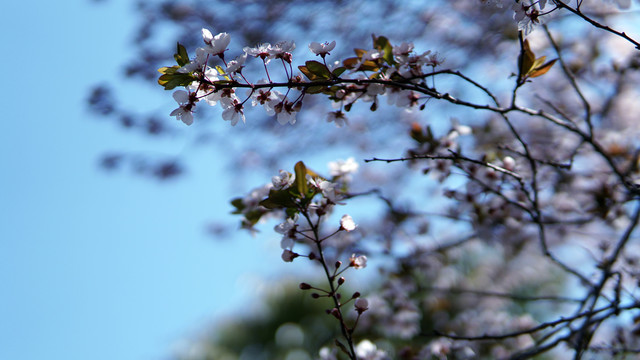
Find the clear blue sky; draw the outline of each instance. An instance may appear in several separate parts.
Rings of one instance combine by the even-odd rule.
[[[132,1],[113,0],[95,5],[87,0],[49,1],[39,0],[26,2],[6,1],[0,14],[0,36],[3,48],[2,120],[0,124],[0,301],[0,359],[137,360],[165,358],[180,339],[193,336],[206,325],[249,302],[255,291],[247,279],[272,272],[268,266],[281,266],[260,256],[279,257],[278,243],[242,234],[232,241],[214,241],[203,229],[211,219],[228,219],[230,194],[220,181],[214,154],[199,154],[188,160],[209,164],[198,173],[176,182],[163,183],[122,173],[107,174],[97,167],[98,156],[113,149],[136,152],[156,151],[180,157],[190,140],[153,143],[141,136],[126,135],[112,124],[95,120],[86,109],[87,88],[104,80],[122,78],[121,67],[126,57],[134,22]],[[140,112],[159,110],[168,113],[175,104],[166,93],[160,105],[137,88],[126,102],[139,104]],[[167,116],[168,125],[179,127],[178,123]]]

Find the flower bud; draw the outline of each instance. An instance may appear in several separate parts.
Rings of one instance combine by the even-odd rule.
[[[340,277],[338,280],[338,285],[340,285],[344,284],[345,280],[345,278],[344,277]]]
[[[336,318],[336,319],[340,320],[341,318],[339,310],[337,308],[333,308],[332,310],[331,308],[330,314]]]
[[[294,259],[300,255],[288,249],[285,249],[282,254],[281,256],[284,262],[292,262],[293,260]]]
[[[311,285],[308,284],[303,282],[299,284],[299,288],[302,290],[307,290],[312,288]]]

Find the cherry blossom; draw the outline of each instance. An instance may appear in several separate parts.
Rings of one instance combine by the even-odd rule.
[[[346,160],[340,160],[329,162],[328,166],[330,175],[336,177],[346,177],[358,171],[359,165],[352,156]]]
[[[269,62],[273,57],[272,52],[273,50],[271,44],[267,43],[262,43],[253,48],[248,46],[243,48],[243,51],[248,55],[254,57],[260,57],[265,63],[265,64]]]
[[[350,258],[350,266],[356,269],[361,269],[366,267],[367,263],[367,258],[365,255],[361,255],[357,256],[354,253]]]
[[[346,116],[342,111],[338,110],[336,111],[330,112],[328,113],[326,121],[335,123],[336,126],[340,128],[344,126],[349,123],[348,122]]]
[[[243,110],[243,105],[237,99],[233,98],[226,97],[221,99],[222,105],[224,109],[222,114],[222,118],[227,121],[230,121],[232,126],[235,126],[240,119],[244,124],[245,118]]]
[[[214,56],[218,56],[223,57],[226,50],[230,42],[230,35],[226,33],[220,33],[214,36],[212,34],[208,29],[204,28],[203,27],[202,32],[203,39],[206,45],[204,49],[208,53]]]
[[[178,70],[178,72],[185,73],[191,72],[199,70],[201,71],[207,60],[207,51],[203,48],[196,48],[196,56],[190,63],[185,65]]]
[[[247,53],[244,53],[229,62],[227,67],[225,71],[226,74],[240,73],[245,62],[247,57]]]
[[[346,231],[349,232],[355,230],[357,226],[354,221],[350,215],[343,215],[340,221],[341,229]]]
[[[330,43],[328,42],[320,43],[316,42],[312,42],[309,44],[309,48],[315,55],[323,57],[323,58],[328,54],[334,49],[336,45],[336,41],[331,41]]]
[[[272,46],[269,50],[270,56],[277,59],[281,59],[288,63],[292,62],[292,53],[295,48],[295,43],[292,41],[281,41]]]
[[[289,101],[282,95],[276,93],[277,98],[268,102],[268,107],[273,109],[276,115],[276,118],[279,124],[282,125],[291,124],[291,125],[295,124],[297,112],[296,107],[299,103],[294,103]]]
[[[192,98],[191,94],[183,90],[178,90],[174,92],[173,96],[175,100],[179,105],[179,107],[171,112],[169,116],[175,116],[177,120],[180,120],[187,125],[191,125],[193,122],[193,117],[192,110],[195,105]]]
[[[383,350],[379,350],[375,344],[368,340],[364,340],[357,344],[356,350],[356,354],[358,359],[367,360],[389,360],[390,358]]]
[[[280,170],[280,171],[279,175],[272,177],[272,182],[275,190],[276,189],[277,190],[290,187],[295,180],[295,174],[293,174],[283,170]]]

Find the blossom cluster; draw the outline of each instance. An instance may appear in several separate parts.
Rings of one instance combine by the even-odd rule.
[[[201,29],[204,46],[196,49],[194,58],[189,58],[186,49],[179,44],[175,57],[178,65],[160,68],[159,84],[169,90],[182,85],[187,90],[177,90],[173,96],[179,106],[170,114],[188,125],[193,124],[193,115],[197,103],[202,101],[212,106],[219,105],[223,108],[222,118],[234,125],[241,121],[245,122],[245,106],[249,101],[252,107],[260,106],[270,116],[275,116],[280,125],[295,124],[297,115],[302,108],[304,96],[323,94],[329,98],[336,110],[328,113],[327,120],[339,127],[347,124],[346,114],[356,101],[371,102],[371,110],[377,110],[379,96],[386,96],[388,104],[408,109],[418,107],[423,99],[415,91],[404,89],[395,84],[407,82],[426,85],[427,69],[433,70],[445,60],[437,53],[427,51],[420,53],[414,51],[414,44],[405,42],[394,46],[384,37],[374,37],[373,46],[370,50],[355,49],[356,57],[328,63],[327,57],[336,45],[335,41],[322,43],[312,42],[308,47],[311,52],[320,58],[322,62],[311,60],[298,67],[301,73],[294,74],[292,63],[296,44],[291,41],[282,41],[275,44],[263,43],[253,47],[243,47],[243,54],[230,61],[224,60],[230,40],[230,34],[220,33],[214,36],[209,29]],[[266,78],[251,83],[242,72],[249,57],[261,60],[265,71]],[[285,82],[275,82],[267,66],[274,59],[284,66]],[[209,66],[215,57],[222,61],[221,65]],[[241,97],[238,91],[246,88],[246,97]],[[284,93],[273,89],[277,87],[287,88]],[[342,76],[348,69],[351,77]]]
[[[338,320],[351,350],[346,350],[350,357],[371,358],[368,354],[377,354],[374,347],[360,344],[354,350],[351,335],[361,315],[369,309],[369,302],[357,291],[344,301],[338,291],[346,280],[343,275],[347,269],[361,269],[367,267],[367,255],[353,253],[345,264],[340,261],[331,262],[327,260],[326,248],[332,246],[326,241],[343,232],[349,233],[355,231],[358,226],[352,217],[347,214],[341,216],[338,227],[328,234],[323,234],[325,220],[332,213],[334,206],[340,204],[348,195],[348,187],[352,174],[357,171],[358,165],[353,158],[329,163],[331,178],[326,178],[307,168],[303,162],[297,162],[292,173],[281,169],[278,175],[273,176],[271,182],[253,191],[246,197],[233,200],[232,204],[236,209],[235,213],[243,216],[242,226],[252,229],[253,225],[271,215],[284,220],[274,227],[274,231],[282,236],[280,243],[282,250],[281,258],[285,262],[293,262],[296,258],[303,257],[319,262],[324,269],[327,276],[328,288],[318,287],[303,283],[299,286],[301,290],[314,290],[312,298],[332,297],[335,307],[326,311]],[[350,328],[346,323],[341,309],[351,301],[357,314],[355,324]],[[332,253],[339,255],[333,248]]]
[[[244,104],[260,106],[282,124],[294,123],[305,96],[326,95],[335,109],[326,120],[340,126],[348,124],[346,114],[356,102],[368,103],[374,111],[385,96],[388,103],[406,109],[423,108],[429,98],[489,113],[487,118],[464,120],[473,127],[455,123],[443,136],[435,136],[430,127],[414,123],[409,134],[415,142],[402,159],[373,159],[390,162],[402,161],[437,179],[444,188],[442,203],[429,199],[436,211],[401,206],[395,198],[379,196],[389,210],[378,224],[357,223],[347,213],[329,223],[336,208],[356,196],[347,190],[357,164],[352,159],[331,164],[326,178],[298,163],[292,172],[282,170],[267,184],[232,202],[247,229],[270,217],[278,219],[274,231],[280,235],[281,260],[298,263],[305,258],[324,268],[329,288],[300,283],[300,290],[312,290],[312,296],[332,298],[335,306],[326,311],[340,322],[352,358],[386,358],[386,354],[371,341],[355,342],[341,312],[342,305],[352,302],[360,327],[371,337],[404,343],[435,328],[442,336],[411,347],[411,355],[420,358],[499,358],[579,339],[587,345],[575,345],[577,353],[590,346],[589,321],[603,321],[625,309],[638,308],[633,292],[640,277],[632,245],[640,213],[632,209],[640,191],[637,146],[626,123],[632,104],[620,105],[626,86],[617,86],[619,92],[605,100],[587,101],[597,91],[571,70],[591,71],[571,64],[549,30],[547,42],[555,50],[562,65],[550,80],[531,81],[549,71],[554,62],[535,56],[523,35],[569,1],[481,1],[511,9],[521,31],[520,42],[510,38],[516,86],[505,97],[454,70],[435,70],[443,60],[437,53],[415,51],[412,43],[391,44],[385,37],[374,37],[370,50],[357,49],[355,57],[332,63],[327,59],[337,43],[310,43],[309,48],[319,61],[311,60],[298,67],[302,75],[294,75],[292,61],[293,41],[244,48],[244,55],[225,63],[227,36],[203,31],[204,46],[192,61],[178,50],[178,67],[163,71],[165,84],[188,87],[173,94],[180,107],[171,114],[189,124],[198,101],[223,105],[223,118],[234,124],[244,119]],[[344,270],[365,268],[368,260],[361,247],[345,245],[364,232],[394,258],[393,263],[383,270],[379,288],[365,300],[355,294],[341,299],[337,290],[344,284]],[[562,331],[549,330],[526,304],[544,301],[578,303],[575,319],[546,324],[562,327]],[[461,100],[436,90],[435,77],[445,73],[485,93],[490,104]],[[267,79],[250,83],[241,71],[247,58],[261,59]],[[582,299],[567,299],[557,287],[569,278],[588,290]],[[630,80],[635,64],[626,68],[615,66],[605,72],[620,85]],[[276,61],[284,65],[286,82],[277,82],[267,68]],[[457,225],[433,230],[426,229],[431,217],[442,217]],[[470,341],[487,334],[504,334],[505,340],[489,345]],[[332,350],[325,347],[320,353],[322,359],[333,359],[344,344]],[[539,93],[536,104],[521,87],[529,83]],[[208,57],[218,57],[226,66],[208,67]],[[571,249],[588,254],[559,257]],[[529,293],[559,296],[521,296]],[[393,248],[402,237],[409,241]],[[474,133],[469,142],[462,136]],[[237,95],[245,88],[246,98]],[[576,101],[582,98],[584,110]],[[471,150],[464,146],[473,141]],[[282,87],[284,94],[273,90]]]

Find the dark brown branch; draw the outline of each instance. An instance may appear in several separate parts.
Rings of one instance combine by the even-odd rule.
[[[578,16],[589,23],[595,27],[606,31],[621,37],[635,45],[636,49],[640,50],[640,43],[630,37],[624,32],[617,31],[606,25],[604,25],[594,20],[586,15],[578,8],[573,8],[559,0],[554,0],[555,5],[559,8],[563,8]]]

